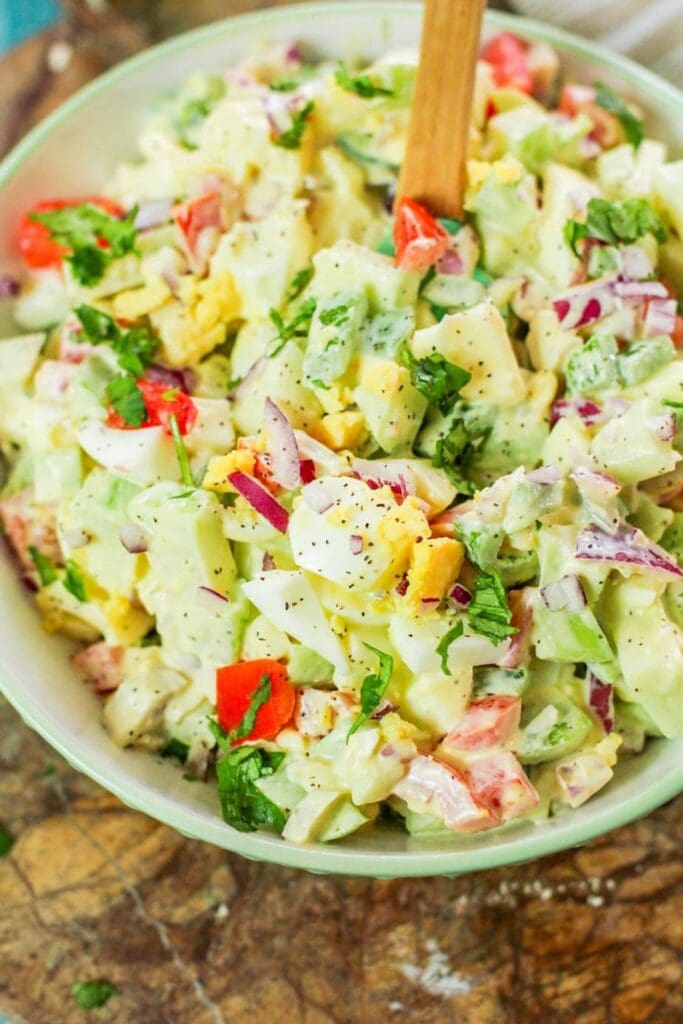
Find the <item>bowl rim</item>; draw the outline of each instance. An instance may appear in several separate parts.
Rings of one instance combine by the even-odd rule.
[[[24,691],[20,679],[0,664],[0,689],[25,722],[76,768],[128,805],[192,838],[202,840],[250,858],[315,872],[390,878],[458,874],[523,862],[570,848],[635,820],[683,791],[683,765],[674,765],[654,781],[645,792],[637,791],[600,815],[575,825],[571,811],[541,824],[510,846],[498,843],[486,848],[468,849],[467,845],[446,849],[439,841],[418,851],[360,851],[333,845],[297,846],[261,832],[243,833],[233,830],[218,817],[207,826],[203,813],[188,811],[162,792],[148,798],[136,776],[112,777],[97,765],[89,764],[74,747],[69,733],[54,721],[41,703]],[[162,61],[180,50],[216,36],[239,35],[243,29],[279,24],[294,16],[338,15],[342,19],[354,5],[366,15],[419,15],[423,6],[411,0],[398,6],[394,0],[335,0],[327,2],[293,4],[229,17],[180,34],[147,49],[108,70],[75,93],[20,140],[0,164],[0,189],[7,185],[27,158],[47,137],[85,103],[144,66]],[[645,97],[676,116],[683,114],[683,92],[650,71],[622,56],[558,28],[530,19],[495,11],[487,11],[486,24],[557,46],[561,51],[600,64]]]

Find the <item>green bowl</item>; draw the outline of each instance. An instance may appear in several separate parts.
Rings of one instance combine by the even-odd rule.
[[[6,610],[0,628],[0,686],[22,717],[73,765],[128,804],[188,835],[252,858],[315,871],[383,877],[447,875],[516,863],[577,845],[648,812],[683,789],[683,740],[651,742],[643,754],[621,763],[611,784],[586,805],[539,824],[524,823],[469,838],[422,839],[388,827],[353,836],[335,845],[291,846],[275,835],[236,832],[221,821],[213,787],[185,781],[174,766],[155,756],[116,748],[102,728],[97,700],[74,674],[69,663],[69,643],[44,633],[33,605],[7,559],[0,559],[0,598]],[[20,269],[13,242],[18,214],[44,195],[85,195],[104,181],[115,162],[131,154],[146,102],[174,87],[196,68],[218,71],[234,62],[254,43],[302,40],[331,57],[374,56],[390,48],[414,46],[419,35],[421,8],[417,3],[344,3],[284,7],[234,18],[179,36],[122,64],[89,85],[33,130],[0,165],[0,264],[5,272]],[[555,45],[569,71],[589,81],[599,77],[640,103],[647,115],[650,132],[680,149],[683,144],[683,96],[673,87],[635,64],[561,31],[529,21],[490,12],[486,31],[505,29]],[[0,309],[0,335],[12,331],[7,302]]]

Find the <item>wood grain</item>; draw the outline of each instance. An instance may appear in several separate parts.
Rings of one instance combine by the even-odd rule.
[[[526,865],[458,878],[387,882],[312,875],[251,862],[186,838],[127,808],[71,768],[30,731],[0,697],[0,821],[17,840],[9,856],[0,859],[0,1015],[17,1024],[73,1024],[90,1019],[107,1024],[367,1024],[680,1024],[683,1014],[680,980],[683,948],[683,798],[638,822],[580,848]],[[30,42],[0,64],[0,146],[15,138],[106,63],[106,46],[84,31],[62,28]],[[87,1015],[75,1007],[69,987],[75,980],[107,977],[119,990],[103,1008]],[[55,41],[73,45],[71,62],[61,75],[49,70],[46,57]],[[130,32],[128,46],[137,47],[139,34]]]
[[[426,0],[420,54],[420,62],[409,126],[405,157],[399,182],[398,197],[404,195],[425,204],[433,213],[452,218],[461,217],[466,180],[465,166],[476,59],[485,0]]]

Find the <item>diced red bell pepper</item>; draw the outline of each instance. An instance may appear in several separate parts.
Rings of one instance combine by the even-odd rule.
[[[126,212],[119,204],[107,197],[97,196],[79,199],[63,200],[44,200],[37,203],[22,218],[18,232],[19,249],[26,264],[35,269],[43,269],[60,266],[63,259],[71,251],[52,239],[49,229],[44,225],[30,219],[30,214],[51,212],[68,207],[73,207],[87,203],[98,206],[111,216],[122,217]]]
[[[446,828],[462,832],[473,832],[488,828],[497,823],[469,787],[463,773],[456,768],[431,756],[419,755],[411,760],[406,775],[395,785],[393,793],[407,803],[409,807],[420,809],[424,805],[442,820]]]
[[[185,435],[191,431],[196,421],[198,413],[196,405],[189,396],[178,388],[170,388],[165,384],[149,380],[141,379],[137,381],[137,386],[143,396],[147,410],[147,417],[138,429],[162,425],[167,433],[171,433],[169,421],[171,416],[175,415],[181,435]],[[110,409],[107,425],[116,429],[132,429],[114,409]]]
[[[268,676],[271,684],[270,698],[257,710],[253,730],[246,736],[236,740],[236,744],[263,739],[273,739],[277,734],[291,719],[294,713],[296,696],[294,688],[288,679],[286,668],[281,662],[271,659],[258,659],[219,668],[216,673],[216,702],[218,722],[227,733],[238,728],[249,708],[252,697],[264,676]]]
[[[539,803],[539,796],[514,754],[508,751],[498,750],[474,758],[469,762],[465,778],[470,789],[479,803],[484,806],[499,824],[529,813]]]
[[[527,48],[525,43],[512,33],[504,32],[491,38],[484,47],[481,54],[482,59],[492,66],[495,85],[502,88],[513,88],[528,94],[532,93],[533,81],[527,57]]]
[[[450,236],[445,229],[422,204],[403,196],[397,206],[393,233],[397,265],[406,270],[424,271],[437,262],[446,252],[450,243]]]
[[[513,738],[519,726],[521,711],[521,701],[519,697],[501,696],[487,696],[472,702],[460,720],[443,741],[446,746],[464,750],[472,750],[503,745]]]

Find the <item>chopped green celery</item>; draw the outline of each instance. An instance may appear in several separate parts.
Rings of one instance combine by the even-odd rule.
[[[529,672],[526,668],[510,669],[505,669],[494,667],[482,667],[474,669],[473,692],[473,697],[480,697],[490,695],[521,696],[529,682]]]
[[[308,343],[304,357],[304,378],[308,384],[320,382],[329,386],[345,373],[360,343],[361,330],[367,314],[367,301],[363,293],[359,292],[338,292],[319,300],[311,324]]]
[[[675,583],[668,586],[664,594],[663,601],[665,610],[669,618],[678,626],[683,628],[683,589],[680,583]]]
[[[660,542],[670,526],[674,521],[675,513],[669,508],[657,505],[649,496],[642,492],[635,490],[635,507],[627,516],[628,521],[643,531],[653,541]]]
[[[316,652],[301,645],[292,645],[288,666],[288,674],[291,681],[295,684],[303,684],[331,683],[335,671],[333,665]]]
[[[435,815],[427,814],[423,814],[407,810],[404,818],[406,830],[409,834],[426,838],[453,838],[453,832],[445,827],[441,819]]]
[[[517,551],[511,551],[499,553],[494,563],[494,567],[500,576],[504,586],[508,588],[521,585],[530,581],[539,573],[539,562],[537,553],[533,549],[525,552]]]
[[[592,279],[596,279],[619,271],[620,265],[619,250],[613,246],[606,246],[595,245],[591,247],[587,265],[588,277]]]
[[[455,309],[468,308],[482,301],[485,296],[484,286],[478,281],[463,275],[445,275],[437,273],[425,287],[422,294],[431,303],[450,310]]]
[[[660,539],[660,544],[678,559],[679,563],[683,565],[683,512],[675,512],[673,516],[673,520],[664,532]]]
[[[640,704],[624,701],[616,698],[614,703],[615,711],[615,730],[623,736],[623,751],[637,753],[642,750],[648,737],[660,738],[662,734],[645,710]]]
[[[603,333],[594,335],[583,347],[572,354],[568,362],[566,372],[566,382],[568,391],[577,394],[592,394],[599,391],[616,388],[619,384],[618,357],[618,348],[616,340],[612,335]]]
[[[476,512],[465,513],[456,520],[456,530],[466,549],[469,559],[485,571],[495,566],[503,539],[502,525],[486,524]]]
[[[615,656],[593,612],[587,607],[574,612],[565,609],[551,611],[544,606],[539,597],[534,608],[534,640],[537,657],[546,660],[568,663],[593,662],[609,662]]]
[[[354,805],[350,799],[346,799],[338,806],[334,807],[330,816],[324,821],[315,838],[322,842],[329,842],[337,840],[356,831],[371,820],[360,809]]]
[[[672,340],[666,336],[659,336],[633,343],[617,358],[619,378],[622,384],[627,387],[637,385],[648,379],[657,371],[671,362],[674,357],[675,352]]]
[[[573,703],[565,698],[558,697],[543,707],[539,705],[532,705],[525,709],[524,716],[525,722],[516,750],[517,756],[522,764],[536,764],[561,758],[575,751],[587,738],[593,727],[592,719]]]
[[[385,358],[395,358],[402,345],[406,343],[414,331],[415,327],[415,315],[413,310],[408,307],[374,315],[366,324],[361,343],[363,351]]]

